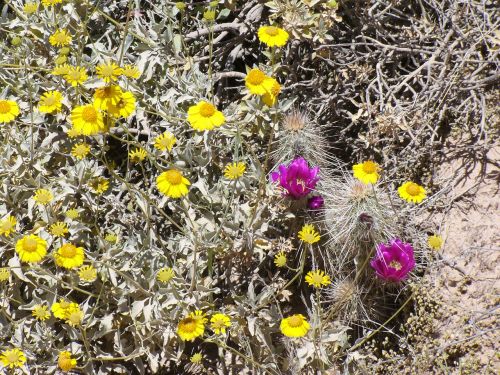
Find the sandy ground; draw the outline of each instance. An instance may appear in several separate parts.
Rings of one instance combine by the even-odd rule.
[[[454,189],[448,194],[451,198],[460,196],[449,211],[435,216],[436,224],[441,226],[441,232],[445,241],[442,253],[444,261],[437,264],[428,277],[434,285],[437,296],[443,303],[443,314],[438,323],[439,340],[442,350],[450,352],[451,373],[464,374],[500,374],[500,332],[498,322],[500,292],[500,218],[499,171],[490,166],[486,171],[484,181],[478,188],[476,192],[468,190],[477,182],[479,175],[478,171],[461,186]],[[453,163],[443,166],[440,172],[441,176],[445,176],[457,165]],[[490,151],[488,155],[493,160],[500,161],[500,150],[497,148]],[[461,194],[469,191],[470,197]]]

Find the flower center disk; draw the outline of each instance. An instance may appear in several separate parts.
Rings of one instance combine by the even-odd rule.
[[[278,35],[279,31],[277,27],[271,26],[266,29],[266,33],[271,36],[275,36]]]
[[[60,251],[62,256],[65,257],[70,258],[75,256],[77,250],[75,246],[70,244],[67,244],[63,245]]]
[[[206,117],[211,117],[215,112],[215,107],[212,105],[208,103],[203,103],[200,108],[200,112],[201,116]]]
[[[82,117],[84,121],[88,122],[92,122],[96,121],[97,117],[97,112],[94,108],[90,107],[86,107],[82,112]]]
[[[397,270],[398,271],[402,269],[402,266],[400,262],[394,260],[389,263],[389,267],[390,267]]]
[[[253,85],[257,85],[261,84],[264,80],[265,79],[265,75],[262,71],[258,70],[253,70],[249,72],[248,77],[248,82],[252,84]]]
[[[302,325],[302,320],[300,316],[296,316],[296,315],[289,318],[288,321],[289,326],[294,328],[298,327]]]
[[[36,251],[37,247],[38,244],[36,239],[30,238],[26,238],[24,242],[24,246],[23,247],[25,251],[32,252]]]
[[[419,194],[420,190],[418,185],[414,183],[410,183],[407,187],[406,190],[408,194],[412,196],[416,196]]]
[[[8,113],[10,111],[11,107],[9,103],[5,101],[0,101],[0,113]]]
[[[375,163],[370,161],[368,161],[363,164],[363,171],[368,174],[372,174],[376,172],[377,171],[377,167]]]
[[[169,170],[165,172],[165,178],[169,183],[173,185],[177,185],[181,183],[182,181],[182,175],[179,171],[175,170]]]

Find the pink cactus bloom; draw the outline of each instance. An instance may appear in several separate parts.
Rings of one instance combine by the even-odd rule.
[[[319,167],[309,168],[307,161],[303,157],[298,157],[291,162],[289,166],[281,165],[277,168],[280,171],[276,171],[271,174],[271,178],[273,182],[278,181],[281,187],[283,187],[286,191],[285,195],[295,199],[299,199],[308,195],[315,187],[319,179],[318,175]]]
[[[377,246],[377,253],[370,263],[371,267],[375,270],[377,276],[384,280],[392,282],[398,282],[404,280],[415,267],[414,251],[411,245],[398,239],[394,239],[388,244],[384,244],[382,243]]]

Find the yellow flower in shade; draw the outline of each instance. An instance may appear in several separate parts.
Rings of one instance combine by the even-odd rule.
[[[312,244],[318,242],[321,238],[319,234],[315,229],[313,225],[309,224],[307,224],[302,227],[301,231],[298,232],[298,235],[299,239],[309,244]]]
[[[196,310],[195,312],[191,312],[188,316],[181,320],[178,325],[177,332],[181,339],[185,341],[194,341],[198,337],[203,336],[205,329],[205,323],[208,321],[202,311]]]
[[[92,282],[96,280],[97,278],[97,271],[92,265],[88,265],[80,268],[78,272],[79,277],[81,281],[86,282]]]
[[[2,267],[1,269],[0,267],[0,282],[4,282],[9,280],[10,276],[10,269],[6,267]]]
[[[159,270],[157,274],[157,280],[161,282],[162,283],[168,283],[175,275],[175,273],[172,268],[163,268]]]
[[[75,87],[79,85],[82,85],[87,79],[88,78],[86,69],[82,67],[74,67],[70,66],[67,73],[64,75],[64,79],[70,84]]]
[[[273,26],[261,26],[258,31],[258,37],[260,41],[264,43],[269,47],[282,47],[287,43],[289,36],[288,32],[280,28]]]
[[[421,186],[413,182],[406,182],[398,188],[398,192],[400,197],[405,200],[409,202],[415,203],[419,203],[426,198],[426,190]]]
[[[85,259],[84,250],[82,247],[78,247],[70,243],[65,243],[56,251],[54,255],[55,261],[57,265],[68,269],[72,269],[78,267],[82,265]]]
[[[81,310],[78,304],[74,303],[72,303],[67,310],[65,319],[66,323],[72,326],[73,327],[79,326],[83,320],[84,314]]]
[[[63,0],[42,0],[42,4],[47,7],[53,6],[57,4],[62,3]]]
[[[321,288],[322,286],[326,286],[331,284],[330,276],[326,275],[324,271],[320,270],[314,270],[316,271],[311,271],[306,275],[305,280],[309,285],[314,287],[317,288]]]
[[[52,70],[51,74],[55,76],[66,76],[70,71],[72,67],[70,65],[66,64],[60,64],[62,65],[58,65]]]
[[[281,251],[275,255],[274,262],[277,267],[283,267],[285,266],[287,262],[287,258],[284,252],[282,251]]]
[[[180,198],[188,193],[188,186],[191,184],[189,180],[182,175],[177,169],[170,169],[160,174],[157,178],[157,186],[160,192],[165,195],[172,198]]]
[[[68,228],[66,223],[62,222],[59,221],[51,225],[50,229],[50,233],[54,236],[59,237],[64,237],[68,232]]]
[[[118,238],[116,234],[112,233],[108,233],[105,237],[104,239],[108,242],[114,244],[118,241]]]
[[[21,350],[17,348],[13,348],[15,349],[7,350],[3,351],[0,355],[0,360],[2,363],[4,367],[14,368],[19,367],[19,368],[23,366],[26,361],[26,359],[25,355],[22,350]]]
[[[42,205],[46,205],[52,201],[53,199],[53,195],[50,190],[44,189],[39,189],[35,191],[35,196],[34,194],[33,198],[37,203]]]
[[[64,351],[59,353],[58,360],[58,365],[61,370],[65,372],[69,371],[76,367],[77,363],[77,360],[73,358],[71,352],[67,351]]]
[[[162,151],[168,150],[170,152],[175,144],[177,140],[173,134],[167,131],[155,138],[155,142],[154,147]]]
[[[310,328],[310,325],[302,314],[296,314],[283,319],[282,320],[280,325],[280,329],[283,334],[288,337],[302,337],[306,335]]]
[[[99,110],[95,108],[92,104],[87,104],[89,105],[77,106],[72,110],[70,118],[73,125],[73,129],[79,133],[85,135],[94,135],[105,130],[104,121],[102,115]]]
[[[72,139],[78,137],[82,135],[82,133],[74,128],[74,126],[66,131],[67,136]]]
[[[141,73],[138,68],[134,65],[127,64],[123,66],[122,71],[122,75],[127,77],[130,78],[136,79],[140,77]]]
[[[255,68],[249,71],[245,78],[245,84],[251,93],[260,96],[270,92],[274,83],[274,80],[259,69]]]
[[[10,100],[0,99],[0,123],[6,123],[10,122],[16,118],[20,113],[19,107],[17,103],[14,101]]]
[[[102,177],[96,177],[91,180],[89,184],[90,188],[98,195],[102,194],[108,190],[109,186],[109,182],[106,178]]]
[[[35,235],[27,235],[17,241],[15,246],[15,250],[18,255],[23,262],[32,263],[36,263],[41,261],[45,256],[47,252],[47,244],[45,240]]]
[[[378,180],[380,176],[378,172],[380,170],[380,166],[376,163],[372,161],[366,161],[359,164],[354,165],[352,169],[353,169],[353,173],[354,177],[360,181],[365,184],[375,184]]]
[[[230,317],[224,314],[220,313],[217,313],[212,316],[210,320],[211,324],[211,329],[217,334],[226,334],[226,328],[231,326],[231,321]]]
[[[59,319],[65,320],[67,317],[70,308],[74,310],[74,309],[79,308],[78,304],[73,302],[70,302],[64,299],[60,299],[59,302],[54,303],[51,307],[51,310],[54,316]]]
[[[100,109],[104,110],[108,110],[110,104],[115,106],[119,103],[122,98],[123,92],[121,88],[117,85],[110,85],[98,88],[97,88],[94,94],[94,106]]]
[[[225,118],[222,112],[218,111],[215,106],[205,101],[201,101],[194,106],[191,106],[188,110],[188,115],[187,119],[190,124],[192,128],[198,131],[211,130],[215,127],[218,127],[225,123]]]
[[[245,163],[241,162],[235,162],[230,164],[225,167],[224,174],[225,178],[232,180],[235,180],[241,177],[244,173],[246,169],[246,167]]]
[[[59,112],[62,107],[62,94],[58,91],[48,91],[42,95],[40,99],[38,108],[40,112],[45,113],[50,113]]]
[[[441,249],[441,248],[443,244],[443,240],[441,236],[437,235],[433,235],[428,237],[428,241],[427,242],[430,248],[437,250]]]
[[[80,213],[79,212],[77,209],[71,208],[73,209],[69,209],[65,212],[65,216],[70,219],[74,220],[78,218],[79,218]]]
[[[72,40],[72,36],[68,32],[66,29],[58,29],[50,36],[49,41],[52,46],[56,46],[61,47],[66,46],[70,44]]]
[[[117,80],[118,78],[122,73],[122,69],[118,65],[113,62],[109,62],[107,63],[99,64],[96,68],[96,72],[99,78],[101,78],[104,82],[109,83]]]
[[[71,154],[76,158],[81,160],[87,156],[90,151],[90,146],[86,143],[79,143],[74,145],[71,151]]]
[[[23,10],[25,14],[30,15],[37,12],[39,4],[35,2],[29,2],[24,5]]]
[[[278,96],[281,91],[281,85],[273,78],[272,77],[273,83],[270,92],[267,93],[262,96],[262,101],[269,107],[270,107],[274,106],[277,101]]]
[[[147,157],[147,153],[144,149],[140,148],[137,148],[129,152],[129,158],[131,162],[135,163],[139,163],[143,161]]]
[[[39,304],[38,304],[33,307],[32,314],[32,316],[36,318],[37,320],[44,321],[50,318],[50,313],[48,310],[48,306]]]
[[[15,232],[15,229],[17,222],[14,216],[8,215],[7,217],[2,220],[0,220],[0,235],[5,235],[3,236],[9,237],[12,232]]]
[[[135,110],[136,106],[136,100],[134,95],[131,92],[127,91],[123,92],[119,101],[116,105],[109,103],[107,110],[110,114],[116,117],[121,117],[126,118],[130,116]]]
[[[190,362],[194,364],[198,364],[202,362],[203,356],[201,352],[198,352],[194,354],[190,357]]]

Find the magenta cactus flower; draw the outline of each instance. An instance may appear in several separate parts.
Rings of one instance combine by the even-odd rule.
[[[307,202],[307,207],[311,210],[318,210],[323,207],[324,203],[324,200],[322,196],[312,196],[314,197],[310,197]]]
[[[294,199],[299,199],[308,195],[315,187],[319,179],[318,175],[319,167],[310,168],[306,160],[302,157],[298,157],[291,162],[289,166],[281,165],[277,168],[280,171],[276,171],[271,174],[271,178],[273,182],[279,181],[280,186],[286,190],[286,195]]]
[[[413,248],[411,244],[405,243],[398,239],[392,239],[389,244],[384,244],[382,243],[377,246],[377,255],[371,260],[370,265],[375,271],[378,277],[387,281],[396,282],[404,280],[413,269],[415,267],[414,252]]]

